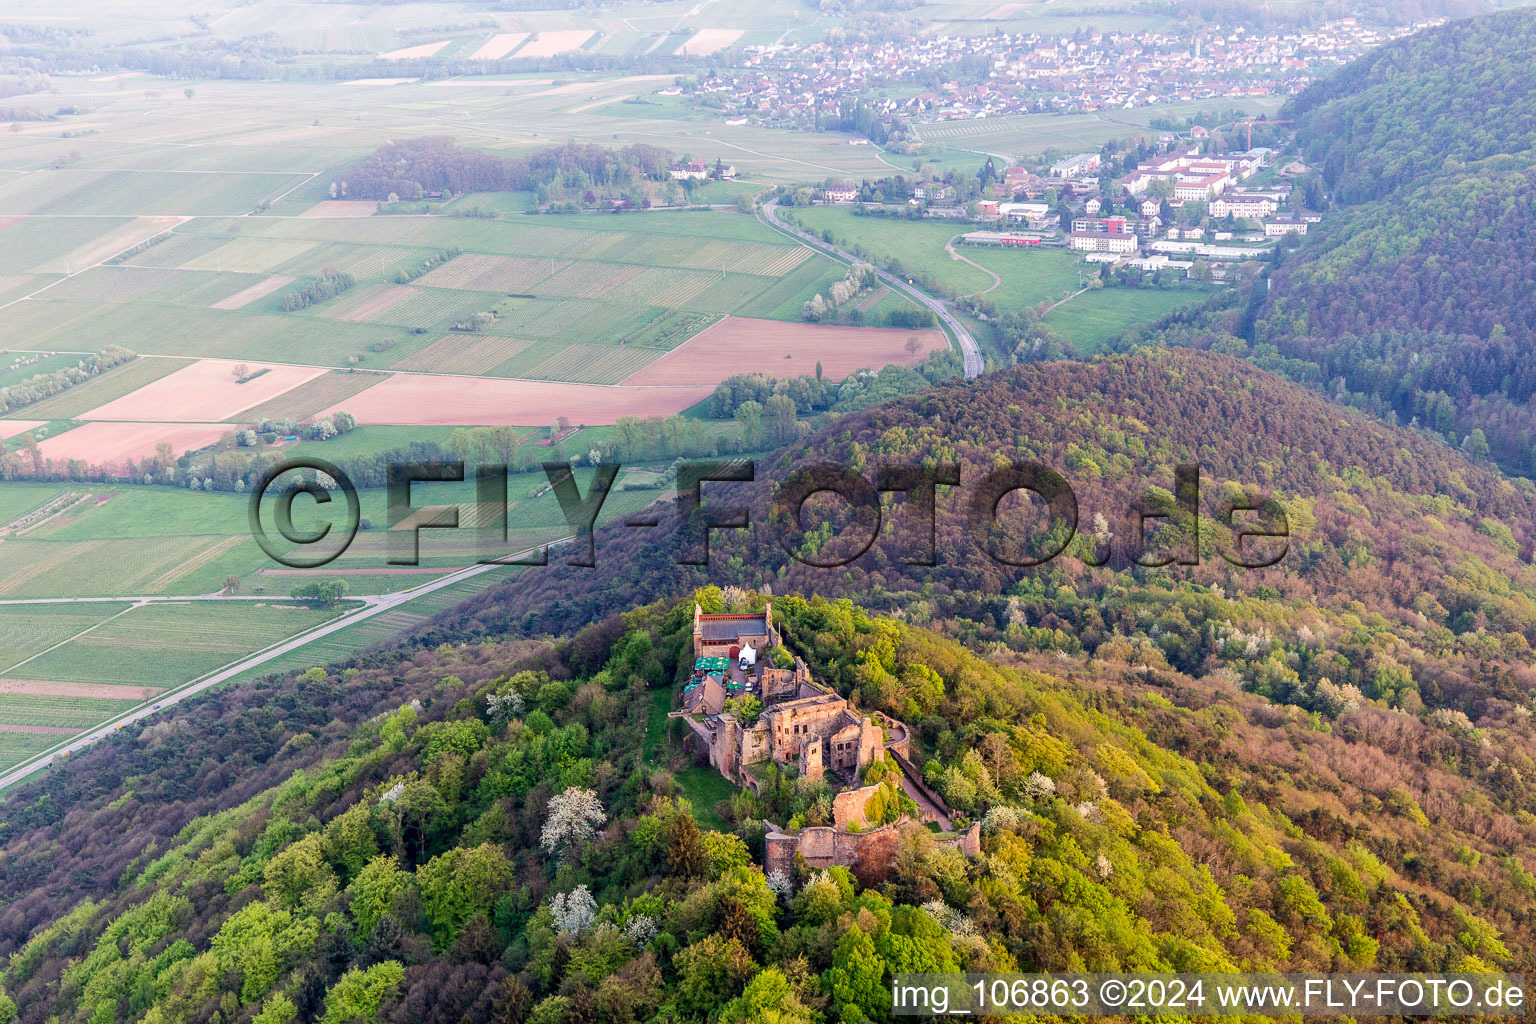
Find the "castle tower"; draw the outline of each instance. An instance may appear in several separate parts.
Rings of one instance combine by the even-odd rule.
[[[824,742],[821,738],[817,737],[807,740],[802,747],[801,752],[799,769],[801,777],[820,781],[824,776],[823,748]]]

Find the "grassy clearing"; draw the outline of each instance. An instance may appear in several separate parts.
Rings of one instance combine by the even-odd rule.
[[[669,722],[668,715],[672,708],[673,698],[673,688],[663,687],[651,691],[651,700],[647,715],[647,730],[643,750],[643,758],[648,763],[654,762],[660,752],[665,741],[665,734]]]
[[[1127,330],[1158,319],[1181,308],[1201,302],[1209,296],[1209,291],[1185,288],[1163,290],[1155,289],[1106,288],[1081,294],[1053,309],[1045,318],[1046,325],[1073,343],[1082,356],[1101,350],[1106,342]]]
[[[956,224],[856,215],[849,207],[814,207],[792,211],[802,224],[817,234],[827,229],[848,248],[857,246],[878,257],[895,257],[907,269],[933,278],[958,294],[980,292],[993,283],[990,277],[974,267],[952,258],[945,249],[945,242],[967,228]]]
[[[333,371],[311,380],[277,397],[242,412],[230,421],[253,422],[268,419],[278,421],[307,419],[386,379],[386,375],[371,373],[350,373],[342,371]]]
[[[971,246],[957,246],[956,251],[999,275],[1002,283],[984,296],[1003,311],[1033,306],[1041,302],[1057,300],[1080,288],[1087,273],[1078,254],[1065,249],[1034,247],[1027,249],[993,249]]]
[[[715,808],[718,803],[729,800],[738,789],[711,766],[693,766],[676,774],[675,778],[687,799],[692,803],[695,816],[706,828],[725,829],[725,821]]]

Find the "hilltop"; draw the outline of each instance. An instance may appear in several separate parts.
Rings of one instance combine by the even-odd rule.
[[[893,970],[1465,970],[1529,968],[1530,920],[1514,910],[1536,887],[1517,850],[1534,839],[1520,773],[1529,770],[1527,717],[1422,720],[1338,688],[1333,710],[1307,715],[1241,691],[1224,668],[1192,675],[1102,650],[1098,659],[971,653],[949,638],[839,602],[778,596],[773,617],[791,649],[841,692],[913,721],[914,759],[957,816],[981,822],[979,858],[940,845],[924,828],[901,825],[888,852],[848,868],[763,873],[761,818],[822,817],[830,791],[779,775],[723,801],[689,762],[676,725],[661,732],[650,711],[691,668],[691,600],[632,609],[559,643],[478,644],[390,655],[378,668],[306,675],[204,699],[188,714],[113,738],[65,772],[96,785],[34,787],[7,817],[0,944],[15,952],[1,978],[20,1020],[361,1020],[401,1021],[646,1020],[660,1010],[680,1020],[748,1020],[763,1006],[796,1021],[884,1019],[882,976]],[[1277,666],[1327,655],[1277,621],[1272,630],[1228,633],[1228,643],[1266,648]],[[706,588],[693,595],[711,612],[757,604],[761,597]],[[1234,624],[1256,605],[1203,592],[1200,602]],[[313,720],[317,702],[338,707],[335,721]]]

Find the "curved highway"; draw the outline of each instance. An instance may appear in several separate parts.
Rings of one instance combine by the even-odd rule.
[[[985,366],[977,341],[952,313],[944,301],[931,296],[906,280],[875,266],[875,272],[880,280],[932,311],[953,336],[962,353],[965,378],[978,377],[984,370]],[[844,263],[867,262],[802,230],[778,220],[776,201],[768,201],[757,208],[757,217],[767,226],[790,235],[801,242]]]

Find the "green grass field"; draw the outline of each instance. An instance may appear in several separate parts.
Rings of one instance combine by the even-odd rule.
[[[958,295],[980,292],[992,284],[991,278],[975,268],[952,258],[945,249],[945,242],[969,228],[951,223],[855,215],[851,207],[812,207],[792,210],[794,217],[815,234],[829,229],[835,238],[849,248],[856,246],[878,257],[896,257],[906,269],[934,278]]]
[[[141,702],[135,698],[121,699],[0,694],[0,724],[62,728],[83,729],[131,710]]]
[[[0,608],[0,678],[20,668],[28,660],[127,609],[128,603],[92,603],[10,606]]]
[[[718,803],[729,800],[737,791],[737,787],[724,777],[713,767],[695,765],[677,773],[675,777],[685,796],[692,804],[696,818],[707,828],[722,829],[726,827],[724,820],[716,809]]]
[[[1055,308],[1045,317],[1045,323],[1072,343],[1080,355],[1088,355],[1101,349],[1105,342],[1131,328],[1150,322],[1186,306],[1198,303],[1210,296],[1208,291],[1192,288],[1158,289],[1108,288],[1083,293]]]
[[[1002,311],[1033,306],[1042,301],[1055,301],[1077,290],[1090,273],[1084,266],[1078,254],[1065,249],[1040,247],[1008,249],[996,249],[973,246],[957,246],[955,251],[999,275],[1001,283],[983,295]]]
[[[0,599],[71,597],[87,593],[105,596],[190,595],[218,593],[228,576],[239,577],[242,594],[285,597],[294,585],[325,576],[323,569],[301,577],[260,570],[283,570],[262,552],[248,530],[249,495],[132,485],[77,487],[71,493],[91,496],[58,516],[0,543]],[[543,473],[512,473],[509,482],[507,542],[475,530],[475,482],[419,484],[412,490],[415,505],[460,504],[462,529],[422,531],[420,566],[448,569],[474,564],[480,557],[500,557],[563,537],[569,532],[553,494],[532,495],[547,484]],[[417,585],[430,577],[374,574],[388,567],[392,549],[386,525],[389,515],[384,488],[360,490],[361,513],[372,524],[329,569],[372,571],[368,574],[342,573],[354,594],[380,593]],[[411,428],[367,427],[336,441],[292,446],[284,452],[334,459],[389,449],[423,437]],[[0,526],[65,492],[56,485],[0,484]],[[603,505],[601,523],[631,514],[663,494],[655,489],[623,490],[624,475]],[[320,523],[312,507],[303,499],[295,504],[295,520],[302,529]],[[0,669],[11,662],[4,660],[10,629],[0,629]],[[584,490],[589,484],[592,470],[581,469],[577,481]],[[602,439],[596,429],[577,438],[594,444]],[[438,438],[447,441],[454,428],[433,428]],[[525,437],[535,437],[546,428],[522,428]],[[330,446],[352,444],[350,452]]]
[[[28,663],[25,668],[27,679],[138,685],[172,688],[338,615],[336,609],[315,609],[291,604],[188,602],[138,606]]]

